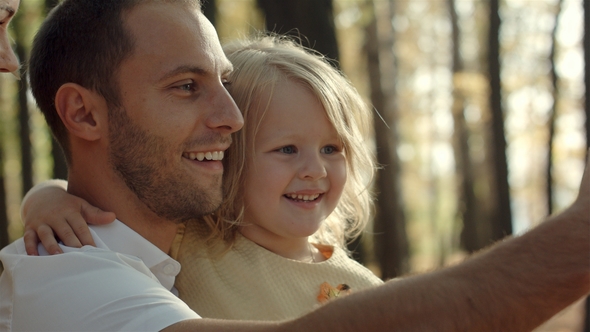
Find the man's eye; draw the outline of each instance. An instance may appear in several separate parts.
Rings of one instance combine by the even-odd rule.
[[[178,86],[179,89],[184,91],[188,91],[189,92],[194,90],[194,84],[192,83],[189,83],[185,84]]]
[[[293,146],[286,146],[281,148],[277,151],[279,151],[286,154],[291,154],[296,153],[296,148]]]

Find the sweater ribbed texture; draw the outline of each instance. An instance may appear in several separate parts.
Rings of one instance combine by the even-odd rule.
[[[180,262],[182,267],[175,284],[181,299],[200,315],[207,318],[255,320],[280,320],[298,317],[320,305],[317,298],[322,283],[327,282],[334,287],[340,284],[347,284],[354,292],[383,282],[369,270],[349,257],[342,249],[326,246],[316,245],[329,259],[318,263],[306,263],[285,258],[271,252],[238,234],[235,245],[223,255],[213,255],[205,246],[197,226],[189,223],[181,240],[176,259]],[[332,255],[328,256],[331,249]]]

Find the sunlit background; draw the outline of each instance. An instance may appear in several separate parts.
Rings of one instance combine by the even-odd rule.
[[[486,160],[490,121],[489,98],[486,58],[487,54],[488,2],[480,0],[456,0],[454,6],[459,33],[459,50],[463,66],[459,73],[453,73],[453,30],[447,1],[424,0],[390,1],[373,1],[381,26],[389,24],[393,59],[382,72],[393,74],[383,79],[393,92],[390,103],[394,105],[397,121],[389,124],[400,138],[395,151],[401,162],[402,191],[410,250],[411,271],[422,271],[453,262],[463,256],[458,239],[462,225],[457,211],[459,204],[456,155],[453,143],[456,123],[453,105],[457,92],[462,95],[465,125],[469,132],[468,153],[482,178],[475,182],[476,193],[484,193],[490,190]],[[554,123],[553,150],[553,211],[558,211],[573,201],[582,171],[585,151],[584,106],[583,12],[581,0],[507,0],[500,3],[501,29],[500,37],[502,93],[514,232],[518,234],[533,226],[547,214],[547,157],[551,123]],[[15,79],[3,74],[0,78],[0,133],[3,151],[3,169],[6,183],[10,238],[14,240],[23,233],[18,210],[22,196],[18,114]],[[370,103],[365,47],[367,23],[373,18],[366,0],[333,0],[341,68]],[[246,36],[264,27],[264,19],[254,0],[217,0],[218,14],[216,25],[222,42]],[[29,93],[31,137],[33,148],[34,183],[50,178],[52,168],[50,135],[40,113],[34,109],[34,102]],[[25,35],[22,39],[30,41],[43,16],[41,0],[23,0],[18,23]],[[365,246],[371,247],[371,236],[365,236]],[[555,66],[551,67],[551,58],[555,58]],[[370,253],[367,264],[371,265]]]
[[[377,109],[375,114],[394,114],[395,122],[387,124],[398,139],[393,151],[402,166],[399,176],[409,249],[409,272],[424,271],[456,262],[466,256],[459,240],[462,228],[460,184],[466,178],[458,162],[460,156],[468,156],[472,166],[473,190],[480,203],[480,212],[491,209],[495,184],[489,160],[491,135],[490,86],[488,76],[488,51],[489,1],[477,0],[333,0],[341,68],[367,100],[371,104],[366,49],[368,25],[376,20],[382,50],[390,56],[382,59],[380,67],[387,100],[386,109]],[[581,0],[500,0],[501,29],[499,34],[501,81],[513,231],[517,235],[534,226],[549,213],[561,210],[574,200],[582,173],[586,151],[584,97],[583,9]],[[9,225],[9,236],[12,241],[22,235],[19,208],[23,194],[19,127],[18,84],[12,76],[0,75],[0,138]],[[247,36],[264,28],[264,17],[254,0],[217,0],[216,26],[222,42]],[[29,92],[28,94],[34,183],[50,178],[52,173],[51,136]],[[42,0],[22,0],[19,14],[12,35],[23,44],[29,44],[44,15]],[[364,263],[379,275],[379,268],[373,253],[372,228],[368,227],[363,238],[365,253]],[[548,160],[552,160],[552,198],[548,198]],[[457,143],[463,131],[468,137],[463,152]],[[453,30],[458,32],[454,43]]]

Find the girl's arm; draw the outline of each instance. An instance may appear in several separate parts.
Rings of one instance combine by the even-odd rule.
[[[106,224],[112,222],[117,217],[111,212],[105,212],[91,205],[85,200],[67,193],[67,182],[63,180],[50,180],[41,183],[32,188],[23,199],[21,207],[21,218],[25,226],[24,239],[26,251],[30,255],[38,255],[37,246],[40,241],[48,252],[54,254],[62,253],[56,237],[67,246],[78,247],[85,245],[95,245],[86,223],[95,224]]]

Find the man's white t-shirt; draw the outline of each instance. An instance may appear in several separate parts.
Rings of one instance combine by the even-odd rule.
[[[181,321],[200,317],[172,293],[175,278],[180,270],[180,265],[161,250],[122,223],[117,220],[109,225],[91,226],[91,231],[97,247],[86,246],[81,249],[61,246],[64,254],[50,256],[40,245],[40,256],[28,256],[25,251],[23,239],[19,239],[0,251],[0,260],[5,268],[0,278],[0,331],[157,331]]]

